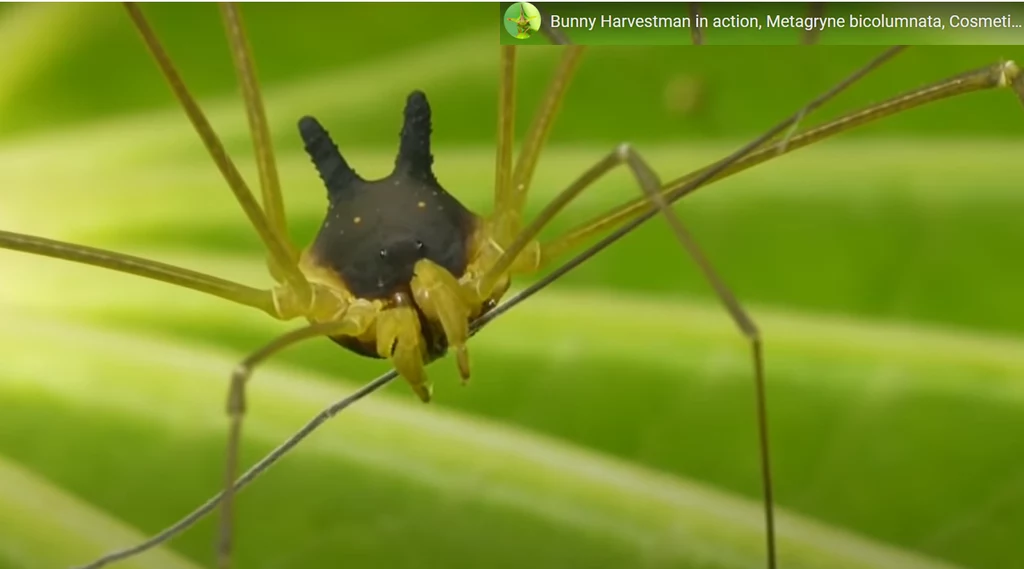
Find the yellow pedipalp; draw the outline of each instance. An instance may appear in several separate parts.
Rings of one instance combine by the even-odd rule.
[[[468,352],[466,345],[469,337],[469,322],[472,315],[470,305],[464,294],[463,289],[455,277],[446,270],[428,259],[421,259],[415,266],[411,287],[416,304],[428,319],[440,323],[449,345],[455,352],[460,373],[464,382],[469,379],[470,371]]]
[[[380,356],[391,360],[396,370],[410,385],[419,398],[425,403],[430,401],[432,390],[425,373],[424,364],[425,356],[420,323],[416,311],[407,295],[400,294],[395,297],[396,305],[381,312],[377,318],[377,351]]]

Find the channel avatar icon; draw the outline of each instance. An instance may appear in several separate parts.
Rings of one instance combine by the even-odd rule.
[[[506,11],[504,15],[504,25],[507,32],[514,37],[518,39],[526,39],[530,38],[532,34],[540,29],[541,23],[541,19],[539,11],[533,4],[526,2],[520,2],[511,5]]]

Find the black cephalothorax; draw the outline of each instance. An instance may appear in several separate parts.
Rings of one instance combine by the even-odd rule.
[[[311,251],[321,264],[332,269],[355,296],[367,299],[386,299],[407,289],[415,263],[422,258],[430,259],[458,277],[464,273],[467,262],[467,245],[475,223],[473,214],[441,187],[432,171],[433,158],[430,151],[431,111],[425,95],[417,90],[408,97],[395,167],[391,174],[380,180],[364,180],[349,166],[324,128],[312,117],[303,117],[299,122],[299,130],[307,150],[327,189],[329,204],[326,217],[314,242]]]
[[[328,133],[314,117],[306,116],[299,120],[299,130],[307,151],[327,189],[328,204],[327,215],[309,251],[318,265],[331,270],[355,297],[392,303],[399,295],[409,299],[414,267],[420,259],[429,259],[458,278],[463,275],[467,267],[470,242],[477,218],[456,199],[441,187],[432,170],[431,137],[431,111],[425,95],[416,90],[407,99],[398,155],[392,173],[380,180],[362,179],[345,160]],[[437,323],[430,322],[420,313],[421,328],[429,361],[446,353],[447,342]],[[366,356],[380,358],[373,343],[349,337],[333,338],[342,346]]]

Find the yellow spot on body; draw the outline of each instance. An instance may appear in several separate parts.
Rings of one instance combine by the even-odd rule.
[[[417,205],[418,207],[422,209],[426,207],[426,203],[423,201],[419,201]]]
[[[362,219],[363,218],[356,216],[353,220],[354,223],[357,224],[361,223]]]

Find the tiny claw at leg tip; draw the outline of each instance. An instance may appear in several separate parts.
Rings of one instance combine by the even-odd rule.
[[[424,385],[414,386],[414,391],[423,403],[430,403],[432,398],[432,388],[428,386]]]
[[[468,354],[468,352],[463,345],[457,353],[457,362],[462,384],[464,385],[470,380],[470,368]]]

